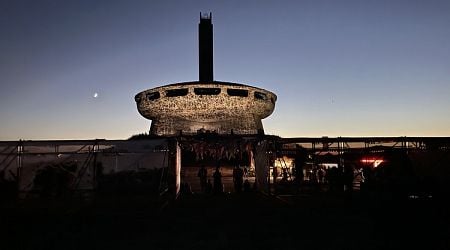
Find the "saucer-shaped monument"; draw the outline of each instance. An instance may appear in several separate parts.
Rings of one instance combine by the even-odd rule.
[[[204,15],[200,14],[199,33],[199,81],[176,83],[149,89],[139,93],[135,97],[139,113],[146,118],[152,120],[150,134],[156,136],[194,135],[202,131],[207,131],[223,135],[231,134],[240,135],[248,135],[265,134],[261,120],[267,117],[273,112],[277,98],[275,94],[267,90],[243,84],[217,81],[213,81],[213,35],[212,14]]]

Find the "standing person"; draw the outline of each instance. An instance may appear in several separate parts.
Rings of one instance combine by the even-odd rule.
[[[321,167],[320,166],[317,173],[318,177],[318,182],[319,184],[323,184],[324,182],[325,170]]]
[[[204,192],[206,191],[207,181],[207,170],[204,165],[202,165],[198,172],[198,176],[200,180],[200,183],[201,191]]]
[[[240,192],[242,191],[243,181],[243,177],[244,173],[242,169],[238,166],[235,166],[234,170],[233,168],[233,176],[234,188],[236,192]]]
[[[295,181],[299,188],[302,183],[304,179],[303,170],[307,160],[308,156],[306,149],[301,146],[296,145],[296,153],[294,161],[295,173]]]
[[[342,177],[344,186],[344,190],[346,193],[351,195],[353,190],[354,170],[352,166],[347,164],[347,165],[344,166],[343,171]]]
[[[245,179],[243,186],[244,193],[245,192],[249,192],[251,191],[251,187],[250,183],[248,179]]]
[[[280,180],[284,183],[286,183],[288,180],[288,173],[286,168],[282,168],[282,180]]]
[[[222,176],[219,167],[216,167],[216,169],[213,175],[214,180],[213,189],[213,193],[216,194],[222,194],[223,192],[223,186],[221,178]]]
[[[209,194],[212,192],[213,188],[213,186],[210,179],[208,179],[207,182],[206,189],[206,193]]]
[[[277,182],[278,172],[278,168],[274,166],[273,169],[272,173],[273,177],[273,182],[275,186]]]

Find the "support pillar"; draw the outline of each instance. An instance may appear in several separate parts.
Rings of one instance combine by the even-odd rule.
[[[177,199],[180,191],[181,181],[181,149],[179,144],[176,139],[170,139],[168,142],[168,187],[169,191],[170,199],[173,200]]]
[[[269,185],[269,170],[270,172],[267,153],[268,148],[268,144],[267,141],[263,140],[262,141],[258,141],[255,145],[254,150],[254,154],[255,170],[256,176],[255,181],[257,182],[257,186],[258,190],[264,192],[268,193],[270,192]]]

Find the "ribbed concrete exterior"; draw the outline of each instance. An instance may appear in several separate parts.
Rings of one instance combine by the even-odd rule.
[[[148,119],[152,120],[150,132],[153,135],[164,136],[170,136],[182,134],[196,134],[200,130],[207,130],[221,134],[240,134],[244,135],[253,134],[259,134],[264,132],[261,120],[267,117],[273,112],[275,104],[277,98],[275,94],[266,90],[241,84],[222,82],[215,82],[210,83],[196,82],[179,83],[159,87],[147,90],[137,94],[135,98],[139,113]]]

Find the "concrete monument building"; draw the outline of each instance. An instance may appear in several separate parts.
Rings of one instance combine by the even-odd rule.
[[[213,76],[213,32],[212,17],[211,12],[208,16],[200,14],[199,33],[199,81],[176,83],[154,88],[138,93],[135,97],[139,113],[146,118],[152,120],[150,134],[159,136],[190,135],[196,134],[200,131],[208,131],[223,135],[228,134],[251,135],[264,133],[263,126],[261,120],[267,117],[273,112],[277,96],[272,92],[259,88],[238,83],[214,81]]]

